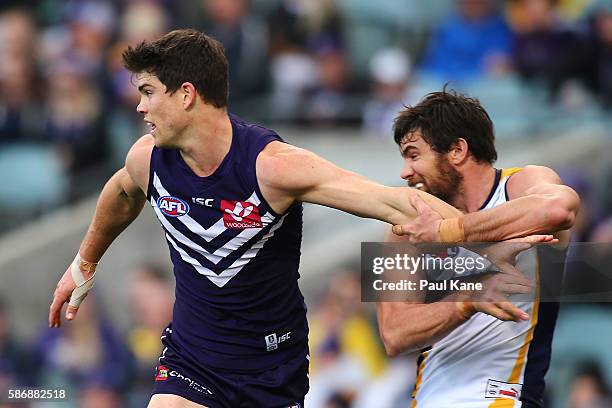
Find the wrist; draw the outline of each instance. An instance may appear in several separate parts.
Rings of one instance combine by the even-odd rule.
[[[461,298],[455,302],[456,307],[460,317],[462,320],[467,321],[477,312],[473,303],[471,299],[467,296]]]
[[[82,258],[80,252],[79,251],[76,256],[73,262],[73,263],[80,271],[85,273],[88,275],[94,274],[96,270],[98,265],[98,262],[93,262],[85,260]]]
[[[444,243],[454,243],[461,242],[465,241],[465,235],[463,219],[461,216],[456,218],[452,218],[441,220],[439,227],[439,231],[440,241]]]

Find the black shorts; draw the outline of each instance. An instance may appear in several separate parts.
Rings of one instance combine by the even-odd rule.
[[[308,381],[308,360],[306,352],[285,362],[278,366],[263,372],[245,373],[235,373],[198,366],[196,369],[193,363],[185,363],[178,354],[168,347],[165,351],[156,370],[155,382],[152,394],[170,394],[180,396],[196,403],[212,408],[303,408],[305,396],[309,388]]]

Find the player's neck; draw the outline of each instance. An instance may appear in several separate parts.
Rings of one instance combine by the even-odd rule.
[[[184,160],[194,173],[201,177],[205,177],[213,174],[220,165],[225,157],[229,152],[232,141],[232,128],[227,111],[206,106],[198,117],[197,123],[192,124],[192,126],[186,130],[179,149],[180,153]]]
[[[490,164],[482,164],[473,162],[463,173],[463,179],[459,196],[457,199],[460,210],[468,213],[478,211],[489,195],[495,181],[495,170]]]

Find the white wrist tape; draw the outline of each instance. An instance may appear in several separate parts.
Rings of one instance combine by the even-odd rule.
[[[71,265],[71,274],[76,286],[76,287],[72,293],[69,304],[70,306],[79,307],[82,302],[94,285],[94,279],[97,263],[83,261],[81,258],[80,253],[77,254]],[[93,273],[87,280],[83,274],[82,269]]]

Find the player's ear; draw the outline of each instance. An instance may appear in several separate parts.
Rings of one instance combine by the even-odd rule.
[[[180,90],[184,109],[188,110],[193,107],[196,101],[197,97],[197,91],[192,83],[188,82],[184,82],[181,86]]]
[[[458,165],[463,162],[467,158],[469,153],[468,144],[466,140],[460,137],[451,147],[448,156],[452,164]]]

